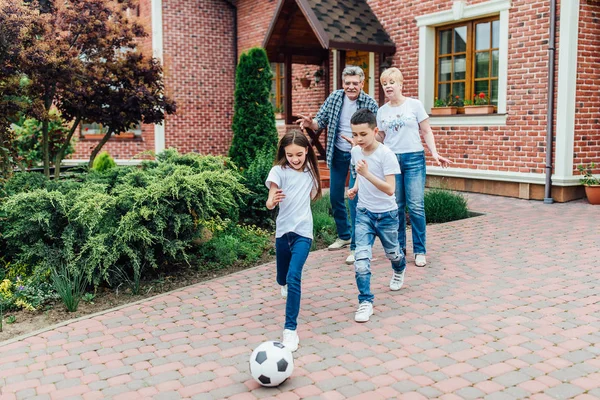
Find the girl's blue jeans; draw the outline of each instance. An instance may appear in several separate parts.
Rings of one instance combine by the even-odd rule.
[[[276,239],[276,247],[277,283],[282,286],[287,284],[288,292],[286,307],[286,313],[284,329],[296,330],[301,298],[301,286],[302,270],[309,253],[312,243],[312,239],[301,236],[293,232],[288,232],[281,237]]]

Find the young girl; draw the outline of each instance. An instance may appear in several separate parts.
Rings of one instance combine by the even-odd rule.
[[[276,279],[281,288],[281,296],[287,298],[286,305],[286,315],[282,343],[292,351],[297,349],[299,342],[299,338],[296,331],[301,297],[301,282],[302,270],[311,247],[313,236],[313,223],[310,202],[321,195],[321,185],[316,156],[313,149],[305,135],[299,130],[289,131],[279,142],[275,163],[266,180],[266,186],[270,189],[266,207],[273,210],[278,204],[280,208],[276,223],[276,253],[277,275]]]

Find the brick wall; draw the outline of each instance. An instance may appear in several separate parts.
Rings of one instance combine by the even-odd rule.
[[[574,171],[578,164],[587,164],[594,161],[599,165],[600,157],[600,71],[598,67],[600,63],[600,25],[598,21],[600,17],[600,1],[582,0],[580,10],[580,21],[578,45],[578,72],[576,98],[574,157]],[[600,174],[600,164],[594,172]],[[580,172],[575,172],[576,176]]]

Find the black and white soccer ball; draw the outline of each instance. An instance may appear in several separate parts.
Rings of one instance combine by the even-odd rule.
[[[250,371],[252,376],[257,382],[263,386],[271,387],[278,386],[291,376],[294,368],[292,352],[281,343],[276,341],[266,341],[255,348],[250,357]]]

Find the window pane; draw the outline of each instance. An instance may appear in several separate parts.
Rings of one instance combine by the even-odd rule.
[[[489,77],[489,52],[483,52],[481,53],[476,53],[475,58],[476,65],[475,66],[475,78],[485,78]]]
[[[450,84],[439,84],[438,87],[438,99],[446,99],[450,93]]]
[[[459,56],[455,56],[454,59],[454,80],[464,80],[466,77],[466,55],[461,55]]]
[[[476,50],[484,50],[490,48],[490,25],[489,21],[484,23],[476,24]]]
[[[447,81],[451,80],[452,64],[452,58],[450,57],[444,57],[439,59],[439,71],[438,80],[441,81]]]
[[[451,52],[451,38],[452,30],[450,29],[448,30],[440,31],[439,36],[439,48],[438,53],[439,55],[452,53]]]
[[[281,77],[285,76],[285,64],[283,63],[279,63],[279,74]]]
[[[454,52],[456,53],[461,52],[465,52],[466,50],[467,34],[467,28],[466,26],[462,26],[454,29]]]
[[[499,59],[499,52],[498,50],[494,50],[493,52],[492,50],[492,72],[491,76],[494,77],[498,77]]]
[[[494,20],[496,21],[492,21],[492,47],[495,48],[499,48],[499,20]]]
[[[475,95],[479,95],[482,91],[485,95],[488,95],[489,92],[488,87],[489,81],[485,80],[483,81],[476,81],[475,84],[475,88],[474,93]]]
[[[492,80],[491,82],[491,86],[490,103],[496,106],[498,105],[498,81],[496,80]]]
[[[463,82],[456,82],[454,83],[453,84],[453,90],[452,92],[453,96],[459,96],[460,100],[464,100],[465,94],[465,83]]]

